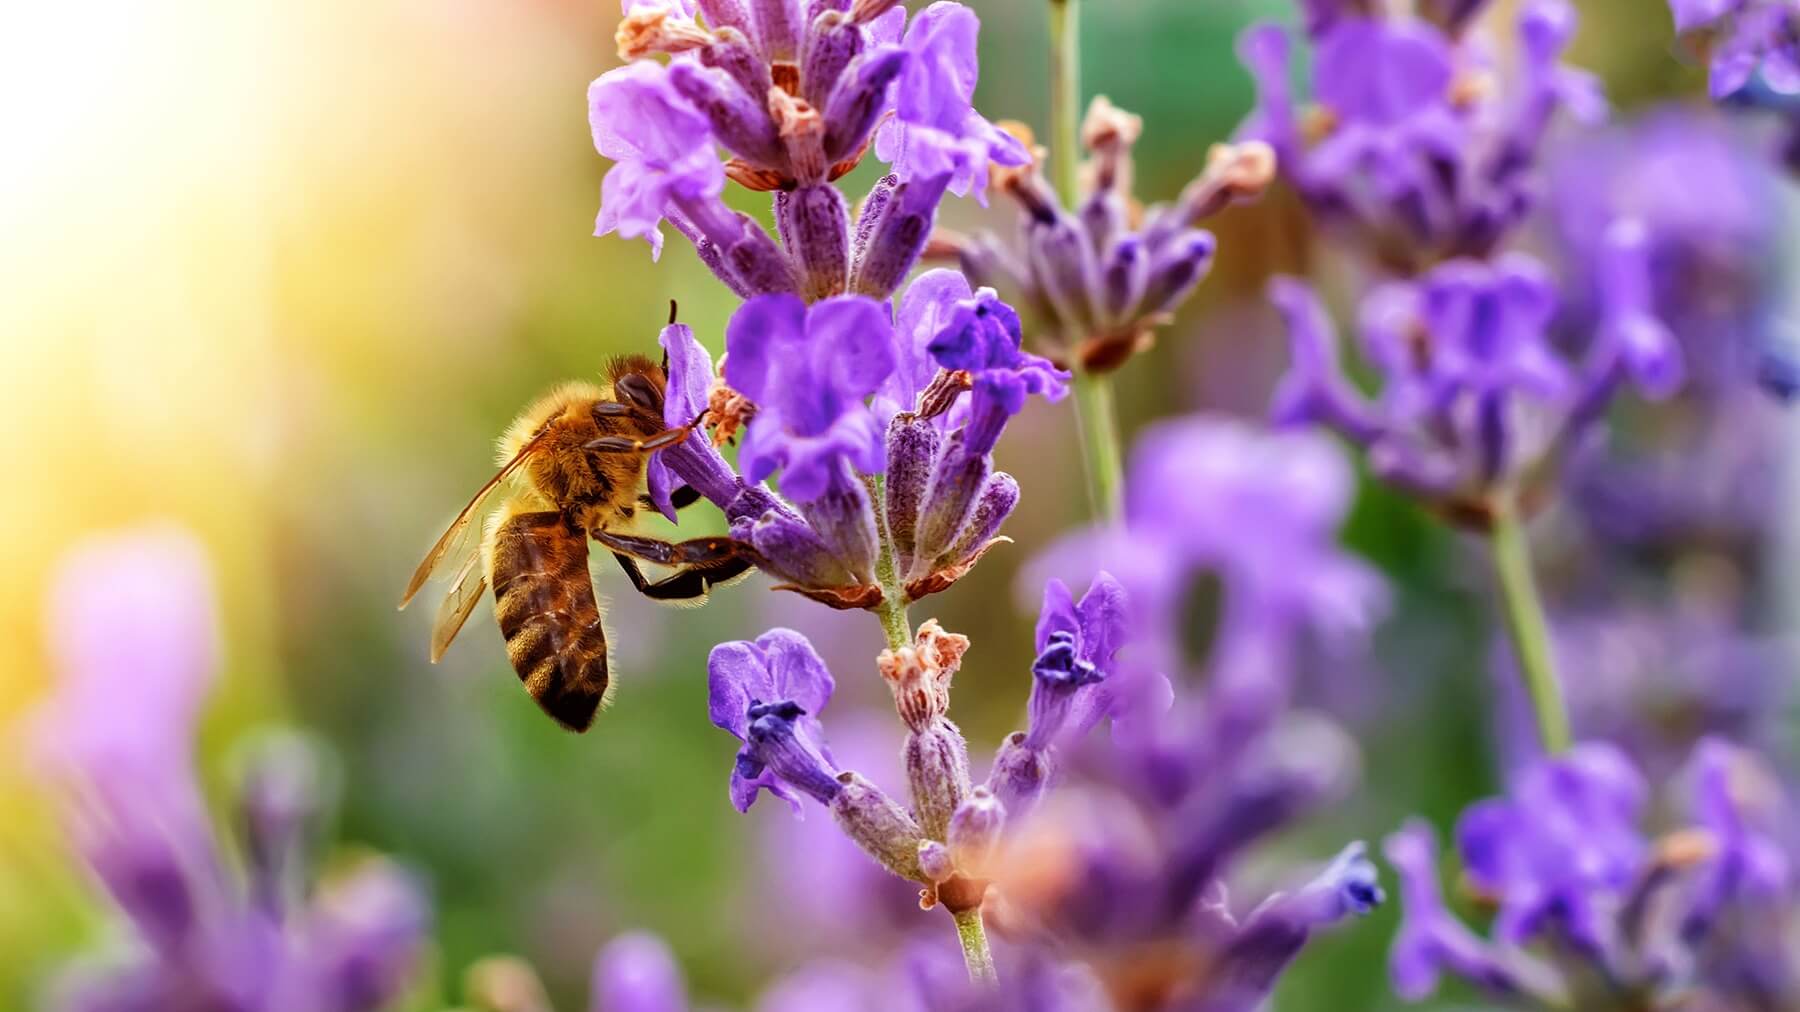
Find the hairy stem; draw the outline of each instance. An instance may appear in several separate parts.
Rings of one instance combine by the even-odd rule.
[[[880,546],[875,575],[882,592],[882,600],[876,611],[883,628],[888,648],[897,650],[911,644],[912,638],[904,585],[900,577],[892,537],[886,519],[885,475],[876,475],[865,479],[876,514],[878,539]]]
[[[1533,575],[1529,548],[1521,520],[1510,506],[1497,510],[1489,543],[1503,601],[1506,623],[1519,671],[1532,704],[1541,742],[1547,754],[1563,753],[1571,744],[1571,733],[1553,657],[1546,617]]]
[[[981,911],[978,907],[955,912],[953,916],[966,968],[971,981],[983,985],[993,985],[998,983],[998,978],[984,928]]]

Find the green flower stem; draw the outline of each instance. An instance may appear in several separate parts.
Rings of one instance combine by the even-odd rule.
[[[979,984],[992,986],[998,984],[998,978],[985,932],[980,907],[953,913],[954,921],[967,970],[971,981]]]
[[[1073,381],[1078,429],[1091,508],[1098,519],[1117,520],[1122,513],[1122,458],[1110,375],[1076,370]]]
[[[876,475],[865,479],[877,519],[879,550],[875,575],[882,592],[882,600],[876,611],[883,628],[888,648],[896,650],[911,644],[912,638],[904,585],[899,574],[891,535],[886,522],[885,475]]]
[[[1050,13],[1049,28],[1051,51],[1050,94],[1052,181],[1065,208],[1074,210],[1078,196],[1079,130],[1081,114],[1079,0],[1049,0]]]
[[[1540,737],[1547,754],[1566,752],[1571,743],[1571,732],[1552,653],[1545,613],[1533,576],[1529,547],[1522,523],[1513,508],[1497,509],[1489,541],[1505,612],[1506,622],[1520,674],[1531,700]]]

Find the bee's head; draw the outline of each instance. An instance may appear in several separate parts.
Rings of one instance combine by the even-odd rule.
[[[609,371],[614,399],[660,419],[663,413],[664,395],[666,376],[663,367],[643,356],[626,356],[614,361]]]

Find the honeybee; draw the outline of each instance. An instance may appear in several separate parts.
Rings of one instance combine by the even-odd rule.
[[[609,549],[638,592],[662,601],[702,603],[711,588],[743,576],[752,564],[727,537],[670,542],[632,533],[639,512],[653,507],[643,491],[649,454],[683,442],[701,421],[669,429],[664,422],[665,368],[639,355],[613,360],[606,372],[607,386],[575,381],[552,390],[521,413],[498,441],[500,469],[472,498],[418,566],[399,605],[403,610],[436,570],[454,574],[433,626],[429,658],[436,664],[491,585],[496,618],[514,670],[542,709],[566,729],[585,732],[608,699],[611,683],[605,630],[588,567],[590,538]],[[469,536],[477,517],[502,490],[511,493],[486,519],[481,539]],[[652,582],[642,573],[640,560],[675,569],[673,574]],[[692,504],[699,496],[684,485],[671,499],[678,508]]]

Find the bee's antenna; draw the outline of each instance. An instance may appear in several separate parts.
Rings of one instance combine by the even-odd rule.
[[[668,324],[672,326],[677,322],[678,316],[678,308],[676,300],[671,299],[669,303],[669,311]]]

